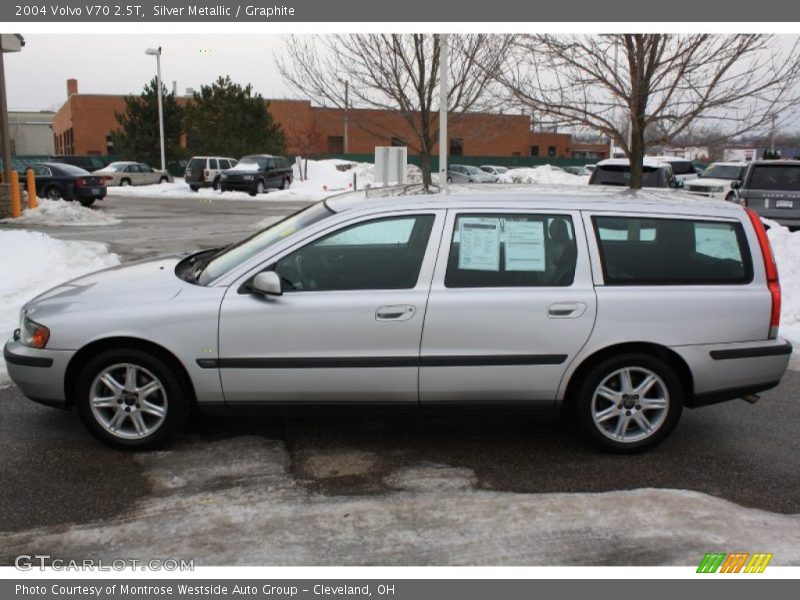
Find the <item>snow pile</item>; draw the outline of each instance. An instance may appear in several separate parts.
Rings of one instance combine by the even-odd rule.
[[[763,218],[764,223],[769,226],[768,235],[775,257],[779,274],[782,296],[780,335],[790,340],[795,344],[800,344],[800,232],[791,232],[776,222]]]
[[[565,185],[588,184],[589,177],[574,175],[556,167],[549,165],[529,168],[519,168],[511,169],[498,177],[498,182],[503,183],[526,184],[548,184]]]
[[[82,206],[79,202],[55,201],[44,199],[39,199],[37,208],[25,210],[20,218],[14,219],[5,219],[0,222],[25,225],[48,226],[98,226],[117,225],[123,221],[97,210]]]
[[[120,197],[143,197],[188,198],[227,200],[268,201],[278,200],[287,201],[295,200],[308,202],[322,199],[330,195],[353,189],[353,174],[357,178],[356,182],[358,189],[376,186],[374,175],[374,165],[370,163],[361,163],[337,159],[309,160],[307,166],[308,179],[302,182],[297,166],[293,165],[294,175],[293,182],[288,190],[271,189],[265,194],[251,196],[246,192],[221,192],[208,188],[202,188],[196,192],[191,191],[188,184],[181,178],[175,178],[174,182],[142,186],[108,187],[108,195]],[[421,170],[414,165],[408,165],[407,176],[407,183],[419,183],[422,179]],[[240,170],[244,170],[249,165],[244,165]]]
[[[119,264],[119,256],[108,252],[104,243],[58,240],[43,233],[21,230],[0,230],[0,255],[7,257],[0,261],[0,346],[4,345],[18,325],[19,312],[23,304],[37,295],[63,282],[93,271]],[[0,386],[10,383],[4,361],[0,358]]]

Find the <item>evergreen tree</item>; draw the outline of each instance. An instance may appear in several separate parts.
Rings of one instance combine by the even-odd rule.
[[[227,77],[219,77],[211,86],[203,86],[186,105],[184,123],[187,136],[187,145],[193,155],[219,155],[237,158],[253,153],[282,154],[285,150],[285,135],[279,124],[275,122],[268,110],[268,104],[260,94],[254,93],[251,85],[241,86]]]
[[[146,163],[156,168],[160,168],[160,143],[157,86],[155,77],[145,87],[140,96],[129,96],[125,98],[125,113],[114,112],[121,129],[112,132],[113,149],[112,153],[121,160],[133,160]],[[162,82],[165,148],[165,155],[167,162],[181,158],[186,153],[180,144],[182,132],[183,109],[178,105],[173,94],[168,92]]]

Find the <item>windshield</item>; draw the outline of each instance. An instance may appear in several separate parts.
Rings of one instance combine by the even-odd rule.
[[[334,213],[322,200],[284,219],[273,224],[252,236],[227,248],[212,258],[196,279],[198,283],[205,285],[225,274],[257,254],[294,233],[326,218]]]
[[[681,175],[692,174],[696,173],[695,167],[692,162],[688,161],[668,161],[672,168],[674,175]]]
[[[712,165],[699,176],[702,178],[711,178],[731,180],[740,180],[743,175],[744,167],[727,165]]]
[[[796,191],[800,191],[800,166],[796,165],[758,165],[753,167],[753,172],[750,179],[748,187],[755,190]]]
[[[590,184],[599,185],[605,185],[628,186],[630,183],[630,167],[627,165],[606,165],[595,168]],[[643,167],[643,179],[642,183],[643,187],[660,187],[658,179],[658,169],[651,167]]]

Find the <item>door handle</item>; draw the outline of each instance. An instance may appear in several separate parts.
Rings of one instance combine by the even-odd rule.
[[[548,318],[575,318],[579,317],[585,313],[587,306],[583,303],[555,303],[548,306]]]
[[[391,305],[387,306],[382,306],[377,309],[375,315],[376,320],[381,321],[405,321],[411,319],[415,313],[416,309],[414,306],[408,305]]]

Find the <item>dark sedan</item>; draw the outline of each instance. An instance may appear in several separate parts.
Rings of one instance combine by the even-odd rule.
[[[34,171],[36,192],[36,196],[54,200],[77,200],[84,206],[90,206],[97,200],[103,199],[106,195],[105,179],[73,165],[63,163],[48,162],[44,163],[35,163],[28,167]]]

